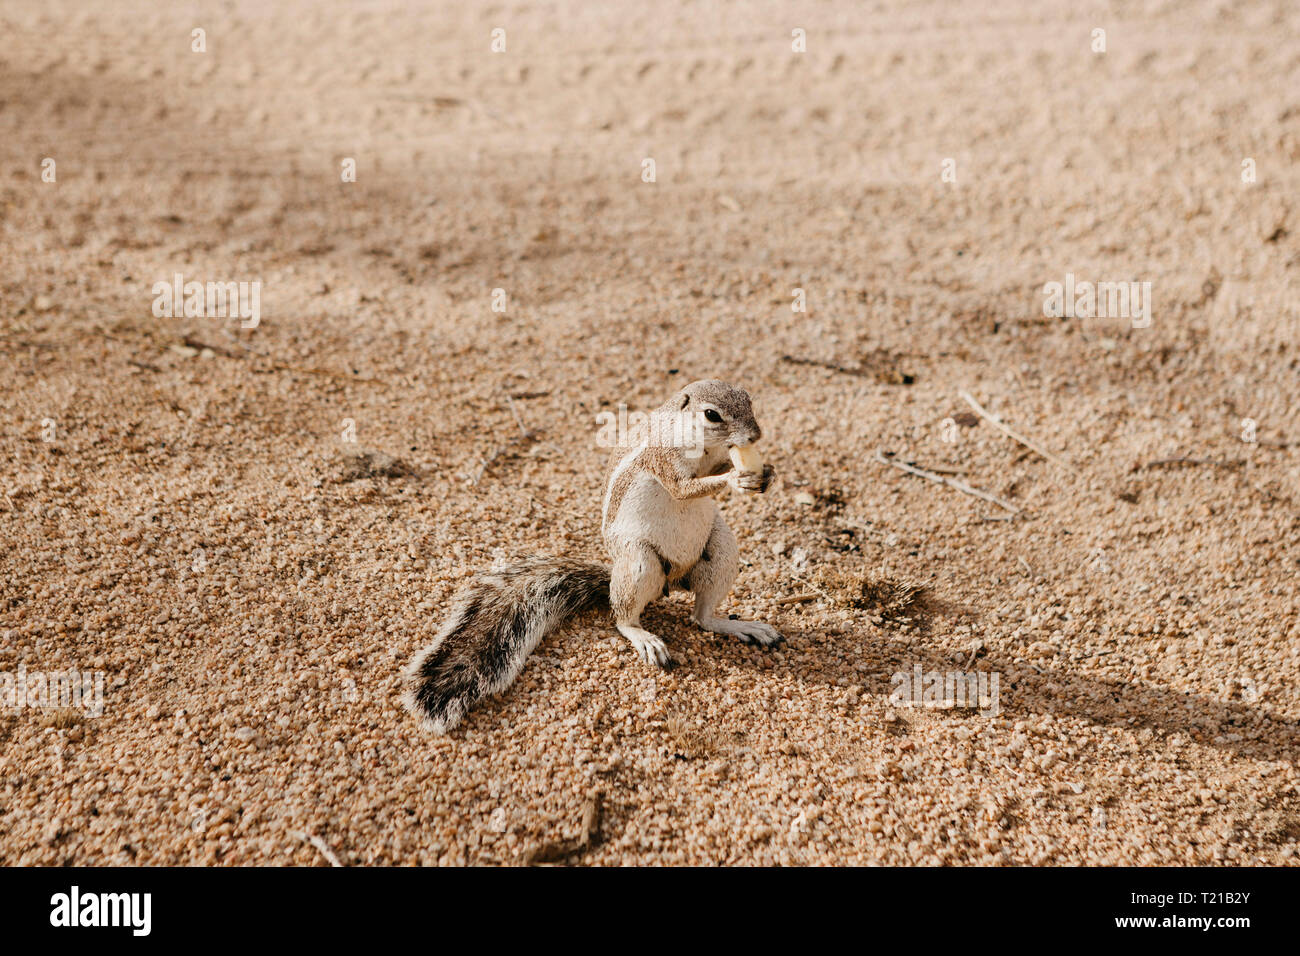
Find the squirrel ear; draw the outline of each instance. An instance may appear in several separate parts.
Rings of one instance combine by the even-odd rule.
[[[684,409],[688,406],[690,399],[689,393],[683,396],[680,408]]]

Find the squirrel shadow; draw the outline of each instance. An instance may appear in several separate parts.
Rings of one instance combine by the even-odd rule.
[[[1068,661],[1038,665],[1019,659],[1002,647],[986,645],[974,660],[955,661],[950,652],[932,644],[923,630],[905,638],[882,627],[854,622],[835,634],[818,638],[819,628],[793,626],[789,614],[777,625],[787,640],[776,648],[784,658],[770,669],[773,674],[793,676],[805,682],[833,686],[860,685],[865,693],[888,698],[896,688],[890,677],[920,665],[923,672],[979,672],[999,674],[999,715],[1010,720],[1047,713],[1077,717],[1098,725],[1130,729],[1147,728],[1162,734],[1185,733],[1197,742],[1252,759],[1294,761],[1300,749],[1300,721],[1273,712],[1260,705],[1071,671]],[[773,650],[748,647],[733,638],[701,632],[689,618],[689,609],[664,602],[647,609],[647,616],[673,648],[689,649],[689,667],[707,673],[715,666],[761,666],[761,656]],[[835,643],[837,652],[811,661],[803,660],[808,648]],[[979,711],[935,710],[956,719],[972,719]],[[927,610],[954,611],[958,606],[935,602]],[[873,666],[865,674],[853,666],[864,661]]]

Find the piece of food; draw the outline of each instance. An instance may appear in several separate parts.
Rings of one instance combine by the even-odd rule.
[[[762,457],[752,444],[742,447],[731,447],[729,452],[731,460],[736,470],[757,474],[763,474],[763,462]]]

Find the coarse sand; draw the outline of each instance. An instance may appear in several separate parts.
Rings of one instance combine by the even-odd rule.
[[[102,706],[0,706],[0,863],[7,864],[759,864],[1296,864],[1300,835],[1299,594],[1300,6],[1275,2],[1000,3],[428,3],[236,0],[215,4],[6,0],[0,19],[0,679],[37,686],[72,671],[102,674]],[[770,621],[788,642],[768,652],[693,627],[685,594],[653,603],[644,620],[681,662],[670,672],[645,666],[599,613],[581,617],[542,645],[509,691],[478,706],[450,736],[427,736],[399,703],[400,669],[435,633],[458,584],[499,562],[534,554],[599,555],[600,413],[651,409],[687,381],[709,376],[750,390],[778,479],[767,495],[720,500],[742,547],[742,571],[723,612]],[[1048,317],[1044,286],[1067,281],[1151,283],[1147,317]],[[260,282],[257,318],[155,315],[155,284]],[[997,677],[997,708],[916,706],[890,697],[916,672]],[[905,463],[1003,500],[1010,508],[892,466]],[[1003,433],[994,418],[1060,460]]]

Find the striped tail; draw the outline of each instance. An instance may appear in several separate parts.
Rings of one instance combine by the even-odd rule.
[[[577,612],[609,605],[610,569],[600,564],[556,558],[535,558],[484,575],[462,591],[448,619],[433,642],[415,656],[405,673],[404,702],[426,729],[442,735],[457,725],[471,705],[483,697],[502,691],[516,679],[528,656],[543,639]]]

